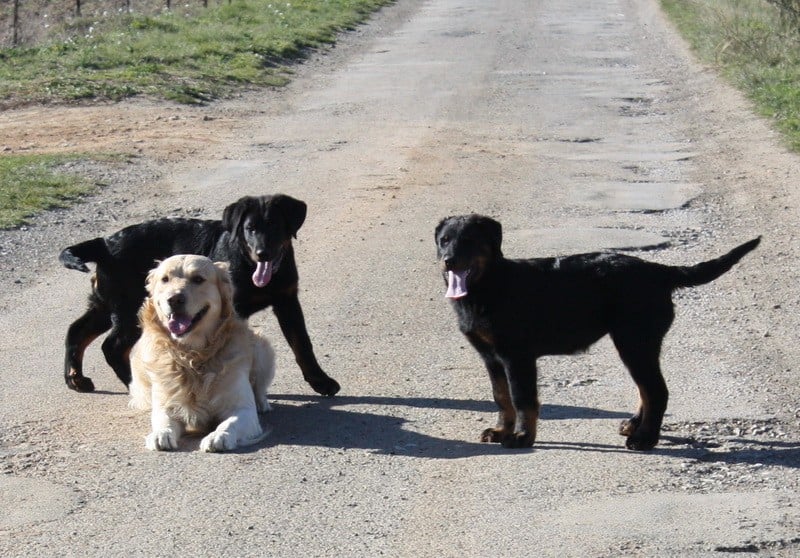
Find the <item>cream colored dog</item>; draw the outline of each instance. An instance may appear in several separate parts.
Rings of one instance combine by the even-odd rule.
[[[149,450],[177,450],[179,439],[186,429],[206,432],[217,427],[201,440],[200,449],[210,452],[230,450],[262,440],[266,435],[260,425],[258,413],[269,410],[267,390],[274,376],[274,354],[267,340],[250,329],[245,321],[235,316],[232,305],[232,287],[226,263],[214,263],[204,256],[178,255],[166,259],[148,274],[146,285],[148,295],[139,313],[142,335],[131,352],[132,381],[130,388],[132,407],[152,411],[152,432],[146,437],[145,444]]]

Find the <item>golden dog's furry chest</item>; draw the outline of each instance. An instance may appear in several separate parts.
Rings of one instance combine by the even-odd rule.
[[[222,374],[207,371],[206,369],[215,370],[216,366],[204,366],[199,370],[184,367],[176,364],[174,373],[167,378],[162,377],[160,381],[163,392],[163,405],[168,414],[181,421],[189,428],[201,430],[208,428],[215,419],[218,412],[213,397],[215,391],[215,385]]]

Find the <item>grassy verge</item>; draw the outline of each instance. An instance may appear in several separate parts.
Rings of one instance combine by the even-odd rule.
[[[725,77],[752,99],[761,114],[772,119],[776,127],[783,133],[788,145],[796,151],[800,151],[800,27],[797,21],[786,17],[774,4],[764,0],[661,0],[664,9],[690,43],[701,60],[718,68]]]
[[[202,102],[225,95],[244,85],[257,86],[281,85],[287,81],[286,62],[301,56],[307,49],[333,42],[337,32],[356,25],[389,0],[234,0],[213,4],[190,15],[169,12],[154,16],[123,14],[91,22],[79,21],[70,24],[81,32],[68,33],[69,39],[33,47],[0,50],[0,97],[7,106],[16,102],[53,102],[92,99],[120,99],[131,95],[146,94],[187,103]]]
[[[187,13],[164,13],[156,16],[118,15],[99,20],[77,20],[53,36],[69,37],[33,47],[0,49],[0,109],[24,104],[119,99],[142,94],[185,103],[200,103],[227,95],[242,87],[278,86],[287,83],[290,72],[286,63],[300,57],[309,49],[334,42],[336,33],[354,26],[391,0],[231,0]],[[66,158],[42,156],[0,156],[0,229],[25,223],[25,218],[45,209],[63,205],[92,187],[75,176],[57,171]]]
[[[64,206],[79,195],[91,192],[95,188],[91,183],[75,175],[58,170],[62,165],[77,157],[38,155],[29,156],[0,156],[0,229],[21,225],[29,217],[43,210]]]

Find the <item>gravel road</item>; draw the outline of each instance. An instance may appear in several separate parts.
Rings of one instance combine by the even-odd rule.
[[[252,92],[207,108],[186,108],[144,101],[90,108],[38,108],[0,114],[7,150],[77,150],[99,138],[133,155],[123,165],[75,167],[108,186],[72,210],[47,213],[20,230],[1,232],[0,378],[0,555],[7,556],[559,556],[796,556],[800,551],[800,366],[797,232],[800,164],[743,98],[695,61],[662,16],[655,0],[401,0],[298,69],[295,81],[284,90]],[[336,398],[320,398],[304,383],[270,311],[256,314],[250,322],[273,339],[278,358],[268,441],[238,454],[202,454],[192,439],[178,452],[156,454],[143,449],[150,417],[127,407],[127,393],[103,360],[97,343],[87,352],[86,371],[99,390],[91,395],[70,392],[61,380],[65,327],[83,311],[89,278],[58,267],[56,254],[67,244],[157,215],[219,216],[222,208],[241,195],[284,192],[307,201],[310,211],[296,244],[305,314],[321,365],[343,385]],[[759,234],[763,245],[729,273],[710,285],[676,294],[676,322],[666,340],[662,360],[671,395],[661,444],[651,453],[628,452],[616,430],[637,404],[635,388],[607,338],[580,356],[541,359],[542,418],[535,448],[513,451],[477,442],[479,433],[496,419],[490,386],[479,360],[458,332],[435,260],[432,229],[443,216],[474,211],[492,215],[504,224],[506,256],[526,257],[618,248],[656,261],[684,264],[714,257]]]

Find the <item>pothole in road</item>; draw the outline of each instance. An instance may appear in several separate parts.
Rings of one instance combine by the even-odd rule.
[[[19,527],[28,524],[56,520],[64,517],[80,505],[80,496],[74,491],[66,487],[48,481],[5,475],[1,475],[0,480],[0,499],[3,503],[5,512],[0,515],[0,528],[5,529]]]
[[[537,527],[544,541],[553,536],[555,541],[566,532],[578,530],[595,534],[577,553],[584,555],[663,555],[663,550],[670,549],[669,555],[682,555],[675,550],[680,549],[689,555],[755,546],[760,549],[790,548],[796,545],[796,533],[793,528],[798,513],[791,503],[791,497],[774,492],[762,493],[741,491],[729,493],[679,494],[655,493],[622,495],[592,499],[551,512]]]
[[[539,254],[562,254],[594,251],[603,249],[614,250],[648,250],[654,247],[663,248],[670,245],[669,239],[658,234],[638,229],[609,228],[599,227],[568,227],[570,228],[538,229],[520,229],[507,231],[505,241],[509,247],[509,253],[523,253],[516,250],[516,246],[525,247],[536,246]]]
[[[675,182],[660,183],[659,182],[596,182],[574,191],[578,201],[605,209],[620,211],[651,213],[685,208],[701,191],[700,186],[696,184]]]

